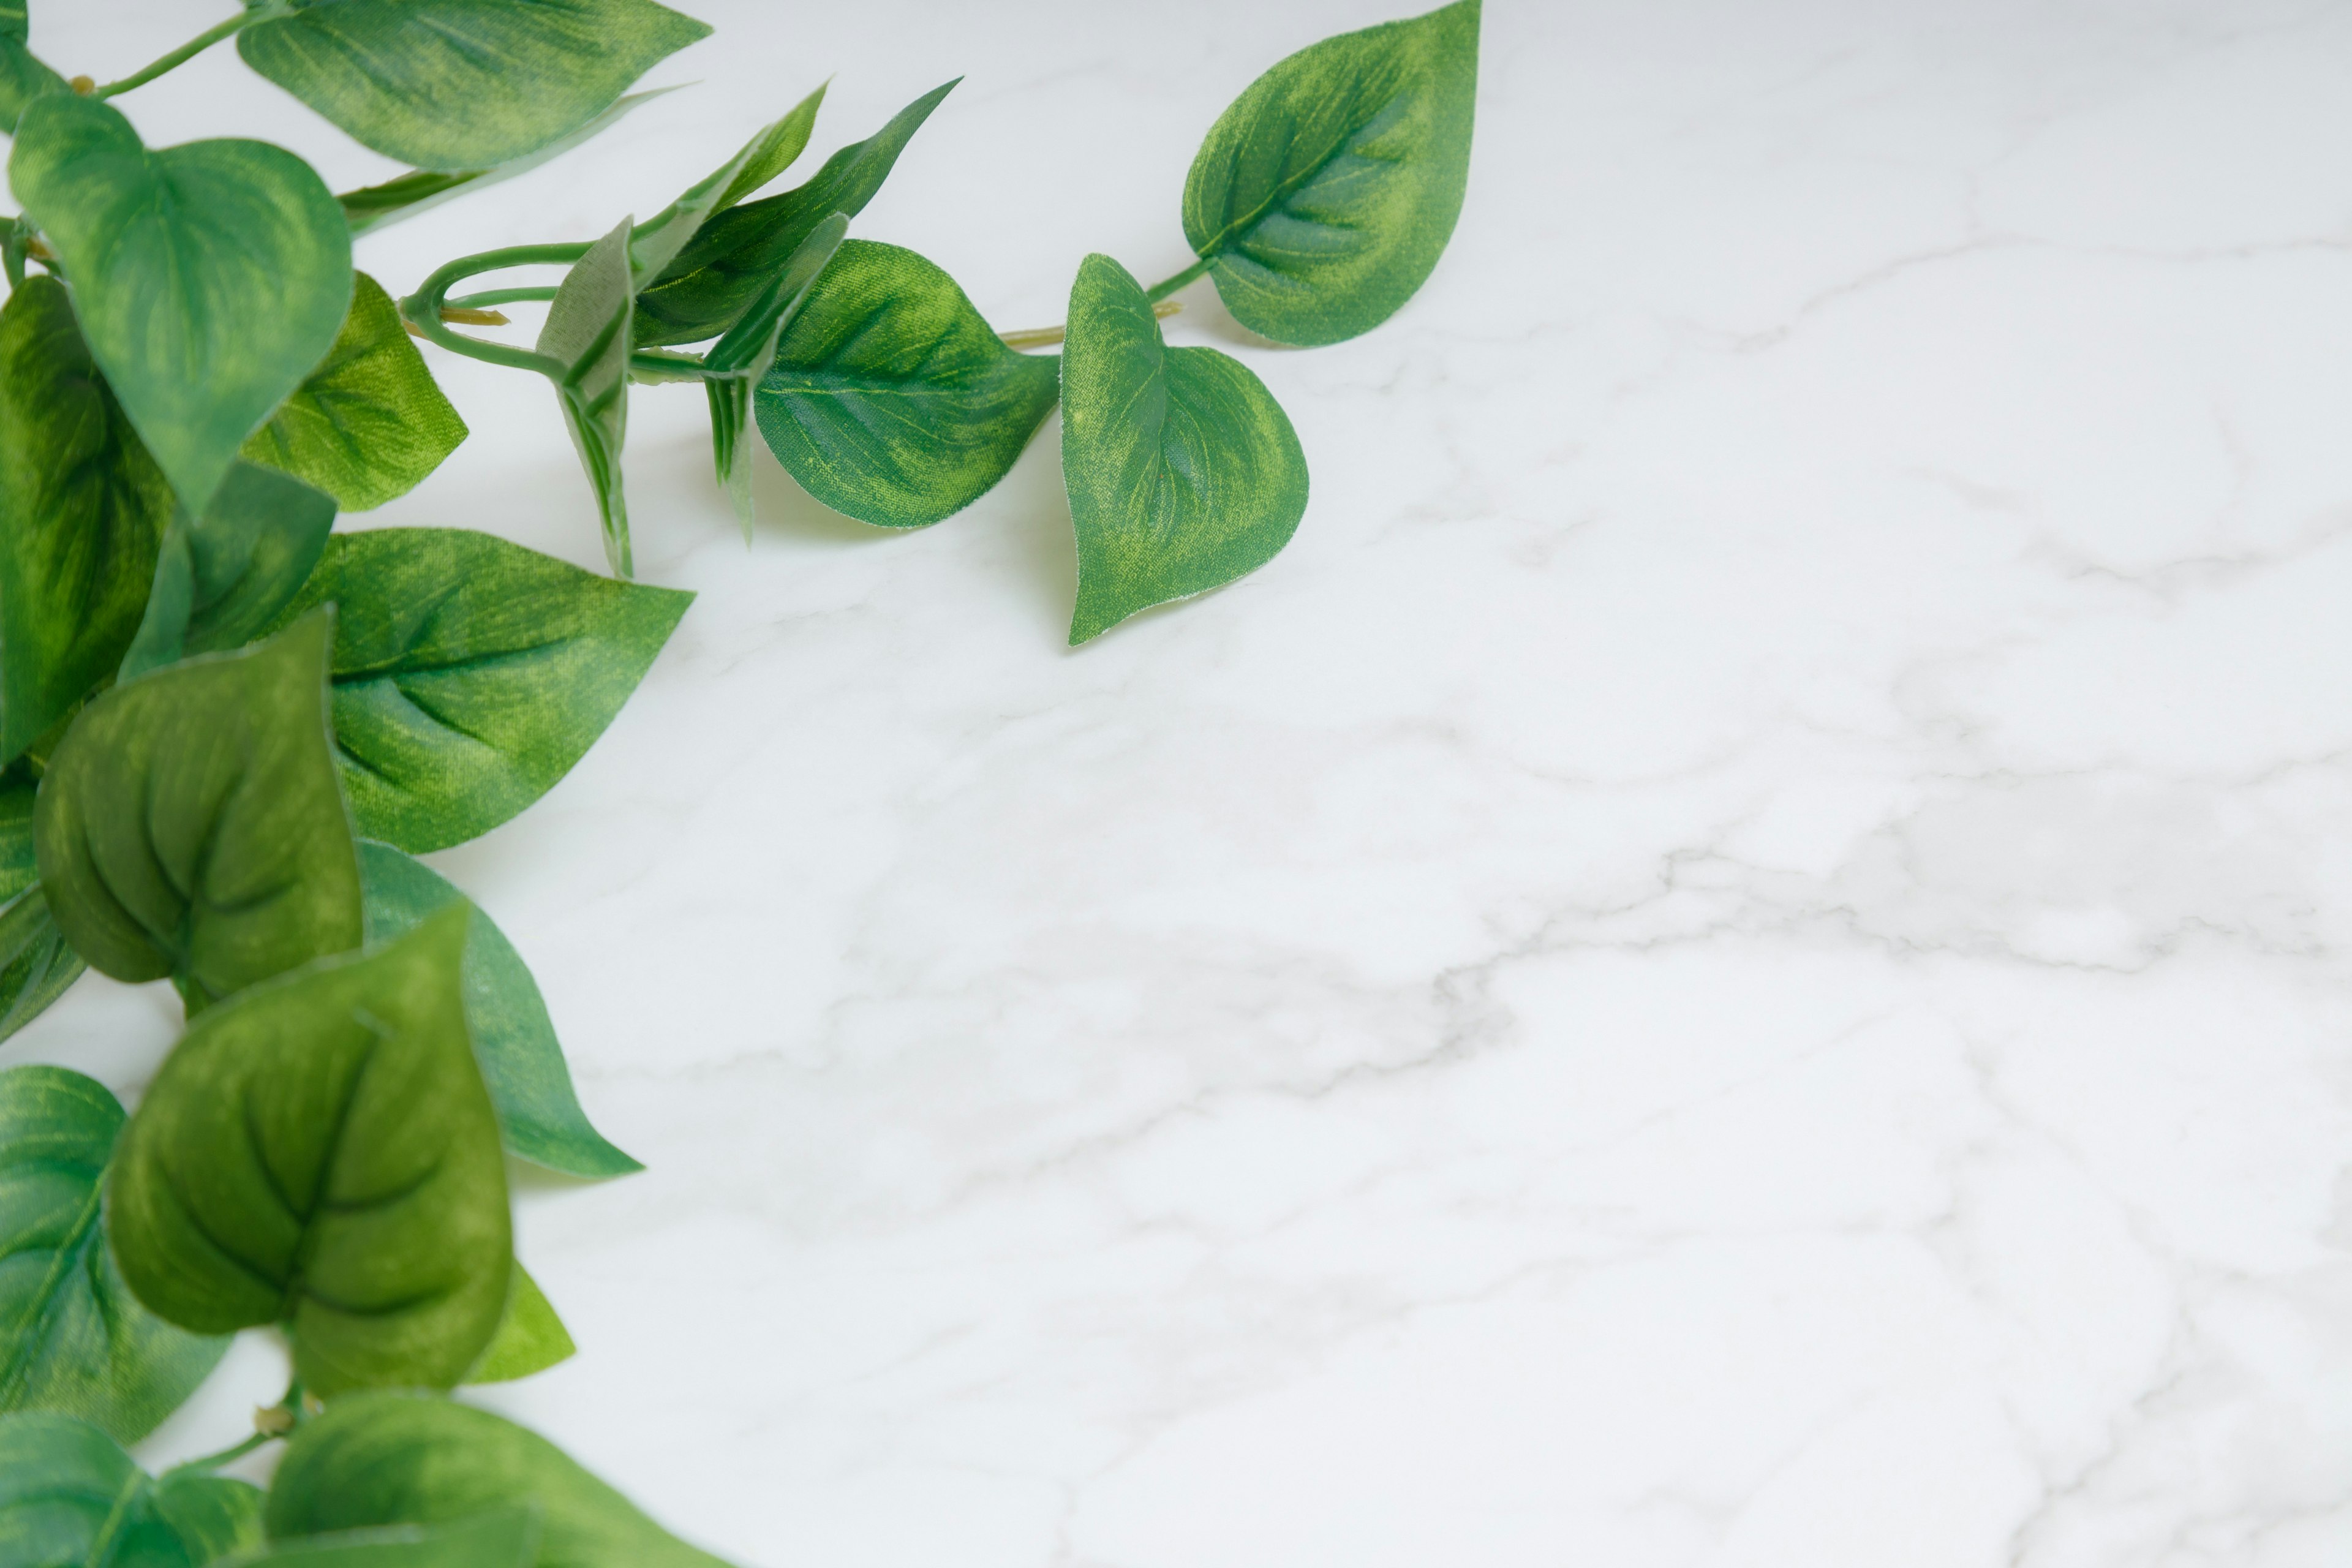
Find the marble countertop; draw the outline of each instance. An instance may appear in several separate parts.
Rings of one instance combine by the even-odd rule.
[[[968,514],[904,537],[834,518],[760,458],[761,527],[748,553],[712,486],[692,389],[640,392],[628,451],[641,574],[702,595],[634,703],[542,805],[436,864],[481,900],[535,966],[596,1120],[651,1169],[601,1186],[521,1176],[521,1248],[583,1346],[568,1365],[480,1397],[547,1432],[680,1532],[752,1568],[2306,1568],[2352,1554],[2352,11],[2338,4],[1491,0],[1469,205],[1431,285],[1371,336],[1310,353],[1256,345],[1196,286],[1171,336],[1239,354],[1286,404],[1313,464],[1314,502],[1292,548],[1241,585],[1066,650],[1074,558],[1051,433]],[[398,290],[461,250],[594,234],[659,204],[829,74],[816,155],[964,72],[856,230],[929,254],[1003,328],[1050,324],[1090,249],[1157,277],[1185,261],[1176,200],[1197,139],[1244,84],[1294,47],[1392,14],[1375,0],[687,2],[720,30],[652,79],[702,83],[650,106],[602,148],[362,242],[361,263]],[[425,488],[364,521],[480,526],[593,565],[595,521],[551,397],[525,377],[436,356],[475,436]],[[124,103],[152,140],[238,132],[290,141],[343,182],[385,168],[219,54]],[[5,1052],[92,1069],[133,1094],[173,1034],[171,994],[89,983]],[[68,69],[127,68],[191,30],[181,4],[36,5],[37,42]],[[157,1460],[220,1444],[283,1376],[257,1340],[145,1448]]]

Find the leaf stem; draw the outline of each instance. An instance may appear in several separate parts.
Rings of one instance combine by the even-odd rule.
[[[1213,259],[1205,258],[1147,290],[1147,298],[1156,304],[1205,275],[1211,270]]]
[[[262,5],[248,10],[216,25],[125,79],[93,89],[89,95],[101,100],[131,90],[177,68],[215,45],[261,21],[272,19],[284,13],[278,5]]]
[[[282,1434],[273,1432],[257,1431],[241,1441],[215,1453],[198,1458],[172,1468],[170,1474],[205,1474],[215,1470],[278,1439]]]
[[[400,303],[401,313],[415,334],[466,357],[509,368],[532,371],[560,382],[567,368],[551,356],[455,332],[445,322],[442,313],[451,287],[478,274],[527,265],[570,265],[578,261],[591,247],[583,243],[508,247],[462,258],[446,264]],[[478,308],[469,301],[460,309]]]
[[[507,303],[551,301],[559,289],[553,284],[486,290],[459,297],[447,301],[446,309],[485,310]]]
[[[1058,325],[1053,327],[1024,330],[1001,334],[1001,339],[1008,347],[1017,350],[1051,347],[1065,342],[1067,327]],[[1181,302],[1168,300],[1155,303],[1152,310],[1155,318],[1164,321],[1181,312],[1183,308]]]

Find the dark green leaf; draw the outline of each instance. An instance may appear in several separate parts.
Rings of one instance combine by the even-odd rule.
[[[482,1384],[518,1380],[556,1365],[574,1353],[576,1346],[554,1310],[532,1278],[517,1263],[506,1309],[495,1338],[465,1380],[469,1384]]]
[[[80,1421],[55,1414],[0,1415],[0,1568],[197,1568],[260,1541],[263,1503],[261,1489],[241,1481],[188,1473],[152,1480],[105,1433]]]
[[[1054,359],[1019,354],[1003,344],[947,274],[919,256],[894,246],[845,241],[784,333],[753,402],[761,434],[782,464],[816,500],[857,520],[885,527],[918,527],[938,521],[976,500],[1007,472],[1055,401],[1056,372]]]
[[[529,969],[506,937],[488,917],[477,911],[471,924],[463,969],[467,1012],[474,1047],[499,1114],[507,1146],[515,1153],[552,1169],[593,1178],[642,1170],[641,1164],[598,1135],[580,1107],[555,1031]],[[392,847],[364,840],[359,847],[368,942],[373,946],[403,935],[445,907],[466,902],[463,894],[434,871]]]
[[[100,1224],[100,1184],[125,1115],[103,1084],[59,1068],[26,1065],[0,1073],[0,1411],[50,1411],[86,1419],[124,1444],[142,1438],[191,1394],[226,1352],[226,1339],[188,1334],[150,1313],[131,1295],[109,1250]]]
[[[1282,408],[1252,373],[1230,357],[1208,348],[1167,349],[1143,289],[1116,261],[1097,254],[1084,262],[1071,297],[1063,373],[1063,464],[1078,548],[1077,599],[1069,640],[1076,647],[1144,607],[1214,589],[1264,564],[1286,545],[1304,514],[1309,483],[1303,452]]]
[[[405,493],[431,473],[467,436],[467,428],[435,383],[390,298],[374,279],[359,272],[347,320],[326,358],[243,447],[244,458],[284,470],[326,492],[346,511],[369,510]]]
[[[489,168],[455,172],[414,170],[388,181],[337,195],[354,237],[420,214],[461,193],[470,193],[522,174],[589,141],[636,108],[675,89],[659,89],[625,96],[575,132],[527,155]]]
[[[537,1505],[541,1521],[541,1568],[724,1568],[719,1560],[677,1541],[541,1437],[489,1414],[446,1400],[400,1394],[373,1394],[342,1400],[299,1429],[289,1443],[268,1497],[265,1523],[272,1540],[374,1526],[447,1523],[524,1502]]]
[[[0,40],[22,45],[29,38],[28,9],[23,0],[0,0]]]
[[[303,618],[257,648],[174,666],[110,689],[86,708],[54,755],[39,792],[34,826],[42,885],[58,925],[91,966],[126,982],[177,977],[195,1006],[324,955],[357,947],[362,935],[357,861],[337,781],[328,729],[326,672],[332,616],[323,612]]]
[[[199,514],[227,471],[240,446],[329,351],[346,316],[352,292],[349,234],[339,205],[315,174],[295,155],[260,142],[201,141],[150,153],[120,112],[92,98],[64,94],[37,99],[21,119],[9,167],[10,183],[66,268],[82,330],[111,388],[185,506]]]
[[[235,649],[260,636],[299,593],[322,553],[336,513],[332,499],[287,474],[241,462],[224,483],[200,525],[177,511],[165,536],[144,618],[121,668],[124,681],[195,654]]]
[[[646,0],[310,0],[288,16],[249,27],[239,36],[238,50],[247,64],[366,145],[424,170],[460,172],[483,169],[525,156],[589,123],[654,63],[709,34],[708,26]]]
[[[202,1332],[281,1322],[291,1334],[297,1376],[321,1398],[364,1386],[452,1387],[480,1357],[502,1317],[513,1265],[504,1165],[493,1108],[468,1044],[459,973],[467,913],[454,908],[383,951],[333,958],[205,1012],[166,1061],[123,1134],[107,1185],[108,1226],[123,1274],[142,1301],[166,1319]]]
[[[1184,230],[1197,255],[1210,261],[1221,297],[1237,320],[1265,337],[1297,345],[1327,344],[1364,333],[1394,313],[1429,277],[1452,234],[1462,204],[1471,148],[1481,0],[1461,0],[1426,16],[1332,37],[1290,57],[1259,78],[1216,121],[1190,170],[1183,203]]]
[[[693,342],[717,336],[734,324],[762,294],[772,274],[788,261],[815,228],[836,212],[855,217],[878,191],[908,142],[957,82],[951,81],[915,100],[871,138],[838,151],[807,183],[788,192],[734,208],[708,222],[637,300],[634,334],[639,346]]]
[[[79,332],[65,287],[53,279],[34,278],[0,308],[0,760],[13,759],[67,714],[119,665],[138,627],[173,503],[171,489],[112,397]]]
[[[608,562],[618,577],[632,576],[632,561],[621,459],[625,434],[634,278],[629,258],[630,223],[625,219],[575,264],[551,303],[536,348],[563,368],[555,384],[566,423],[598,502]]]
[[[58,931],[38,887],[33,826],[37,788],[29,779],[12,779],[0,788],[0,1040],[5,1040],[44,1011],[85,972],[85,965]]]
[[[664,210],[634,229],[631,243],[631,260],[635,278],[643,284],[659,277],[709,217],[734,205],[782,172],[804,148],[824,90],[822,87],[784,117],[761,130],[723,166],[694,185]]]
[[[704,356],[706,367],[716,374],[704,380],[712,422],[714,462],[720,485],[727,491],[749,542],[754,515],[746,437],[751,423],[753,394],[774,364],[782,333],[803,308],[846,234],[847,216],[837,213],[818,226],[772,279],[767,290]]]
[[[396,1526],[295,1539],[237,1559],[233,1568],[266,1563],[287,1568],[530,1568],[537,1555],[539,1527],[536,1510],[518,1509],[485,1514],[466,1521],[444,1526]]]

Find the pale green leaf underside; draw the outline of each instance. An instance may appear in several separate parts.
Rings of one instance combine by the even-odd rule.
[[[572,267],[550,305],[536,347],[562,368],[555,384],[564,418],[598,505],[608,563],[617,576],[632,575],[632,556],[623,476],[623,450],[625,438],[632,310],[636,286],[628,251],[633,225],[625,218]]]
[[[705,387],[711,418],[714,463],[719,484],[729,496],[748,543],[754,517],[747,437],[752,419],[752,395],[775,362],[783,331],[798,315],[846,236],[847,216],[836,213],[814,229],[771,280],[768,289],[704,356],[706,367],[726,374],[706,377]]]
[[[539,1531],[537,1510],[528,1507],[488,1513],[475,1519],[443,1526],[404,1525],[295,1539],[236,1559],[227,1568],[266,1563],[280,1568],[530,1568],[537,1560]]]
[[[339,194],[338,199],[354,237],[419,215],[460,195],[468,195],[525,174],[586,142],[642,105],[677,89],[659,89],[627,95],[577,130],[530,153],[488,168],[455,172],[414,170],[380,184]]]
[[[730,208],[782,172],[806,145],[825,89],[822,86],[783,117],[761,130],[728,162],[634,230],[631,242],[631,263],[641,286],[659,277],[709,218]]]

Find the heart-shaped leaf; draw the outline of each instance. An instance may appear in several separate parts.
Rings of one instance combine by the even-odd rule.
[[[675,89],[659,89],[625,96],[578,130],[527,155],[488,168],[453,172],[414,170],[377,184],[341,194],[337,197],[354,237],[418,215],[458,195],[468,194],[524,174],[589,141],[635,109]]]
[[[561,408],[599,506],[608,562],[617,576],[629,577],[633,572],[622,463],[627,413],[628,369],[635,282],[629,258],[630,222],[625,219],[576,263],[551,300],[536,348],[556,362],[563,373],[555,380]]]
[[[193,524],[179,511],[166,531],[144,617],[121,669],[124,680],[194,655],[236,648],[260,636],[299,594],[324,550],[336,512],[333,499],[285,473],[241,462],[225,481],[201,524]]]
[[[785,116],[761,130],[725,164],[689,189],[659,214],[635,227],[630,244],[634,273],[642,285],[658,278],[710,217],[731,207],[782,173],[805,147],[825,89],[822,86]]]
[[[243,448],[245,458],[286,471],[331,495],[343,511],[365,511],[404,494],[428,475],[467,437],[467,426],[436,384],[388,295],[373,279],[358,272],[349,314],[330,353]]]
[[[846,234],[848,216],[837,213],[814,229],[790,260],[773,275],[767,290],[703,357],[708,371],[705,384],[712,425],[713,456],[719,481],[728,494],[749,543],[753,519],[749,448],[744,439],[752,419],[752,395],[774,363],[783,331],[801,310]]]
[[[0,1411],[51,1411],[88,1420],[124,1444],[142,1438],[189,1396],[226,1352],[226,1339],[190,1334],[151,1314],[130,1294],[100,1228],[100,1183],[125,1119],[121,1106],[103,1084],[59,1068],[26,1065],[0,1072]]]
[[[554,1310],[534,1280],[518,1263],[515,1267],[506,1309],[494,1339],[465,1380],[468,1384],[484,1384],[518,1380],[556,1365],[575,1353],[576,1346]]]
[[[1070,643],[1080,644],[1143,608],[1213,589],[1261,566],[1286,545],[1304,514],[1309,480],[1303,453],[1286,414],[1255,376],[1236,361],[1210,348],[1167,348],[1145,292],[1118,263],[1098,254],[1083,263],[1070,301],[1063,369],[1063,468],[1078,546],[1078,584]]]
[[[338,1402],[295,1432],[273,1482],[264,1518],[272,1541],[358,1528],[455,1522],[521,1503],[537,1505],[542,1531],[538,1563],[547,1568],[725,1568],[719,1560],[679,1542],[541,1437],[495,1415],[446,1400],[404,1394],[368,1394]]]
[[[248,651],[176,665],[110,689],[86,708],[53,756],[35,809],[35,841],[42,884],[57,924],[92,967],[122,981],[176,978],[193,1009],[324,954],[357,947],[362,934],[358,869],[328,734],[326,674],[332,616],[320,611]]]
[[[235,1568],[267,1563],[281,1568],[530,1568],[538,1553],[539,1526],[536,1510],[520,1509],[485,1514],[463,1522],[441,1526],[396,1526],[295,1539],[237,1559]]]
[[[729,210],[707,223],[637,300],[633,335],[639,345],[698,342],[726,331],[761,298],[774,272],[786,265],[817,226],[836,213],[856,216],[879,190],[908,142],[957,82],[951,80],[911,103],[870,139],[839,150],[808,182],[790,191]]]
[[[1054,404],[1057,393],[1055,360],[1016,353],[999,339],[949,276],[915,252],[854,239],[844,243],[779,342],[772,366],[753,397],[756,416],[769,448],[808,492],[837,511],[880,527],[928,526],[966,507],[1004,477]]]
[[[519,952],[487,916],[475,912],[462,967],[467,1013],[476,1051],[509,1151],[550,1168],[585,1177],[613,1176],[644,1168],[597,1133],[579,1104],[562,1049],[538,988]],[[360,853],[368,943],[377,945],[404,934],[446,907],[467,903],[461,892],[428,868],[390,846],[363,840]]]
[[[206,1011],[167,1059],[122,1136],[107,1187],[110,1233],[124,1275],[142,1301],[163,1317],[202,1333],[283,1322],[291,1335],[297,1376],[321,1398],[369,1386],[452,1387],[478,1361],[502,1318],[513,1266],[505,1174],[495,1114],[467,1040],[460,970],[467,912],[448,910],[385,950],[331,959]]]
[[[308,0],[282,17],[250,26],[237,38],[245,62],[367,146],[425,170],[469,172],[523,157],[580,129],[617,100],[632,81],[666,57],[709,34],[708,26],[646,0]]]
[[[33,278],[0,308],[0,760],[14,758],[58,721],[119,665],[139,626],[173,504],[171,488],[116,404],[79,334],[65,287],[51,278]]]
[[[149,153],[121,114],[94,99],[71,94],[39,98],[22,115],[9,166],[10,184],[65,267],[81,328],[99,366],[185,507],[201,514],[247,438],[327,354],[346,316],[352,290],[349,235],[340,206],[317,175],[295,155],[260,142],[217,139]]]
[[[259,1542],[264,1504],[261,1489],[245,1482],[191,1473],[152,1479],[105,1432],[65,1415],[30,1413],[0,1415],[0,1568],[199,1568]]]
[[[1183,202],[1184,231],[1196,254],[1210,263],[1220,295],[1237,321],[1268,338],[1297,345],[1328,344],[1360,334],[1391,316],[1428,279],[1452,234],[1465,190],[1475,98],[1481,0],[1462,0],[1425,16],[1336,37],[1293,55],[1260,77],[1215,122],[1189,173]]]

